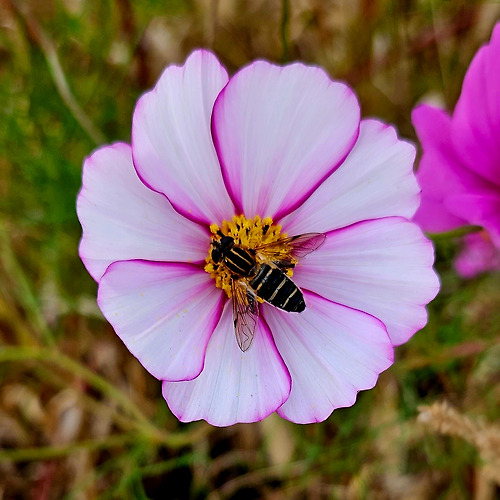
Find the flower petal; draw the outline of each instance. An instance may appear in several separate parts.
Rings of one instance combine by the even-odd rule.
[[[82,187],[77,200],[77,212],[84,231],[80,245],[80,255],[87,269],[94,279],[98,281],[110,263],[118,260],[141,259],[164,261],[201,261],[205,258],[210,242],[208,233],[198,225],[179,215],[164,196],[155,192],[144,186],[137,176],[133,166],[130,145],[119,143],[100,148],[84,161]]]
[[[153,189],[166,195],[176,210],[190,219],[207,223],[220,222],[233,216],[234,209],[224,186],[221,172],[210,131],[210,120],[215,99],[228,80],[227,74],[214,55],[207,51],[201,50],[193,52],[183,67],[171,66],[166,69],[153,90],[143,95],[138,102],[133,116],[132,143],[134,162],[139,175],[144,182]]]
[[[326,232],[363,220],[397,215],[409,218],[414,214],[419,202],[419,189],[413,171],[413,163],[415,156],[415,149],[411,144],[399,140],[394,128],[374,120],[361,121],[359,138],[346,160],[300,207],[280,222],[286,232],[293,235],[313,231]]]
[[[497,195],[477,194],[459,194],[447,198],[445,204],[449,211],[467,220],[469,223],[481,226],[487,230],[495,245],[500,249],[500,191]]]
[[[493,245],[491,240],[486,232],[468,234],[462,239],[463,248],[455,260],[454,264],[455,268],[460,275],[465,278],[472,278],[483,272],[500,270],[500,250]]]
[[[306,293],[305,297],[307,305],[306,310],[300,314],[287,313],[266,305],[263,309],[263,314],[272,332],[278,349],[290,371],[292,382],[292,389],[286,402],[277,411],[283,417],[298,423],[320,422],[326,419],[334,409],[353,405],[358,391],[372,388],[375,384],[379,374],[393,363],[393,349],[384,324],[372,316],[357,310],[334,303],[314,294]]]
[[[213,281],[208,274],[196,266],[180,263],[158,263],[143,261],[124,261],[111,264],[99,283],[98,303],[104,315],[130,351],[152,375],[159,379],[168,380],[188,380],[197,376],[203,368],[206,346],[220,318],[224,296],[222,291],[214,287]]]
[[[452,120],[452,138],[455,149],[468,168],[494,183],[500,185],[500,77],[498,66],[500,59],[500,22],[495,28],[490,43],[479,50],[476,54],[465,76],[461,95],[457,103]]]
[[[204,369],[196,379],[184,382],[163,382],[163,395],[173,413],[183,422],[204,419],[212,425],[225,426],[240,422],[252,422],[261,420],[277,409],[287,398],[290,392],[290,376],[275,346],[270,332],[263,321],[259,321],[252,346],[244,353],[239,349],[235,338],[231,302],[226,305],[218,326],[215,330],[207,349]]]
[[[340,165],[352,148],[358,135],[360,108],[352,91],[342,83],[331,81],[322,69],[297,64],[281,67],[262,61],[258,61],[239,71],[222,91],[216,101],[212,121],[213,134],[226,185],[238,210],[250,217],[255,215],[268,216],[276,219],[287,214],[297,207]]]
[[[294,272],[294,280],[299,287],[312,291],[332,301],[369,313],[382,321],[386,326],[393,345],[400,345],[426,324],[427,318],[425,306],[438,293],[439,281],[432,268],[434,258],[432,244],[423,235],[417,225],[398,217],[363,222],[328,233],[325,243],[317,250],[301,261]]]
[[[420,206],[413,219],[423,230],[429,233],[440,233],[452,230],[462,226],[467,225],[467,221],[450,213],[445,206],[443,200],[436,200],[427,196],[423,193],[422,193]]]
[[[439,232],[448,231],[466,224],[466,221],[450,213],[443,204],[445,199],[448,195],[468,189],[481,189],[482,180],[463,166],[457,156],[452,144],[450,132],[451,120],[448,114],[443,110],[426,105],[421,105],[414,109],[412,115],[412,121],[423,149],[423,155],[420,161],[417,173],[417,179],[422,191],[421,204],[413,219],[427,232]]]

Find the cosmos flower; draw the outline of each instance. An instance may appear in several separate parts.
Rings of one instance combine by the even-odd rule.
[[[454,262],[454,266],[458,274],[465,278],[472,278],[482,273],[492,271],[496,271],[500,270],[500,250],[494,246],[486,231],[477,232],[465,235],[461,240],[461,249]]]
[[[294,422],[306,423],[325,420],[335,408],[353,405],[358,391],[374,387],[379,374],[393,363],[393,346],[404,343],[427,322],[425,306],[436,294],[439,284],[433,269],[433,249],[416,224],[409,221],[419,204],[419,189],[412,171],[414,147],[398,138],[393,128],[374,120],[361,120],[356,96],[344,84],[331,81],[323,70],[295,63],[282,68],[260,60],[244,68],[230,78],[212,53],[196,50],[181,67],[171,66],[165,70],[154,89],[140,97],[133,115],[132,146],[120,143],[100,148],[85,160],[77,210],[83,229],[79,255],[98,285],[98,305],[123,342],[153,376],[163,381],[163,394],[172,412],[183,422],[202,419],[219,426],[261,420],[274,411]],[[214,251],[224,236],[257,259],[259,245],[272,243],[277,253],[291,259],[284,237],[308,233],[325,233],[324,243],[306,256],[295,258],[286,271],[304,296],[304,312],[287,312],[258,299],[253,343],[240,346],[234,335],[232,285],[237,279],[216,259]]]
[[[500,250],[500,76],[497,69],[500,58],[500,23],[495,28],[490,43],[479,49],[466,73],[461,94],[452,116],[445,111],[428,105],[420,105],[413,111],[412,120],[423,148],[423,154],[417,174],[418,181],[422,189],[422,202],[414,219],[427,232],[444,232],[469,224],[482,226],[488,233],[493,245]],[[480,255],[482,262],[471,262],[467,265],[469,277],[472,269],[480,270],[495,267],[494,261],[487,265],[483,258],[488,254],[494,256],[495,252],[467,252],[463,258],[474,258]],[[481,241],[473,237],[476,243]],[[485,250],[485,241],[481,246]]]

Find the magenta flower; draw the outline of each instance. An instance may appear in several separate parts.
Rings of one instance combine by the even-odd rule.
[[[485,231],[480,231],[482,232],[469,234],[463,237],[461,242],[462,247],[458,255],[455,260],[454,265],[457,272],[464,278],[472,278],[481,273],[500,270],[500,250],[493,245],[488,235]]]
[[[417,174],[418,181],[422,189],[422,202],[414,219],[425,231],[432,232],[448,231],[469,224],[482,226],[489,234],[494,245],[500,250],[500,75],[497,70],[500,59],[500,23],[495,28],[490,43],[480,49],[475,56],[466,74],[461,94],[452,117],[442,110],[426,105],[419,106],[413,111],[412,120],[422,145],[424,153]],[[494,267],[494,263],[488,264],[470,262],[469,269]]]
[[[154,90],[140,97],[133,116],[132,146],[120,143],[100,148],[84,161],[83,186],[76,207],[84,230],[79,255],[99,286],[97,303],[124,343],[154,377],[163,380],[163,395],[174,414],[183,422],[201,419],[220,426],[260,420],[276,410],[283,418],[302,423],[322,421],[336,408],[353,405],[358,391],[374,387],[379,374],[393,363],[393,346],[404,343],[427,322],[425,306],[438,291],[438,280],[432,269],[433,249],[416,224],[409,221],[419,204],[419,189],[412,171],[414,147],[398,139],[393,128],[373,120],[360,121],[358,101],[347,86],[330,80],[321,69],[298,64],[280,67],[258,60],[230,78],[212,53],[196,50],[182,67],[172,66],[165,70]],[[213,254],[224,235],[257,260],[260,244],[273,244],[278,256],[295,259],[292,279],[307,304],[303,312],[285,312],[260,299],[254,305],[257,313],[253,344],[241,348],[234,335],[232,286],[237,279]],[[283,234],[291,236],[309,233],[325,233],[325,242],[306,257],[290,254]]]

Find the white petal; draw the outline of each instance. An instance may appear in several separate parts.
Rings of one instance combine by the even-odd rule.
[[[306,310],[299,314],[287,313],[268,306],[263,307],[263,314],[272,332],[277,346],[290,372],[292,380],[292,389],[288,400],[279,408],[278,413],[285,418],[298,423],[307,423],[324,421],[334,409],[354,404],[358,391],[372,388],[375,384],[379,374],[390,366],[393,360],[393,349],[385,327],[379,320],[365,313],[329,301],[321,297],[305,292],[305,298],[307,305]]]
[[[99,280],[110,263],[119,260],[140,259],[162,261],[202,261],[206,256],[211,241],[207,231],[177,213],[164,196],[149,189],[139,180],[133,166],[130,145],[119,143],[100,148],[84,161],[82,188],[77,199],[77,212],[84,231],[80,245],[80,255],[87,269],[94,279]]]
[[[188,264],[174,263],[156,263],[144,261],[124,261],[111,264],[99,283],[98,303],[103,313],[132,354],[137,357],[146,369],[156,378],[165,380],[187,380],[196,377],[202,369],[206,346],[220,318],[224,296],[223,292],[215,287],[213,279],[199,267]]]
[[[207,51],[194,51],[183,67],[171,66],[166,69],[154,89],[141,97],[137,104],[133,117],[132,146],[135,166],[141,179],[155,190],[165,194],[178,212],[193,220],[208,223],[219,223],[234,216],[234,208],[225,189],[219,164],[211,136],[210,123],[213,105],[218,94],[227,82],[227,74],[214,55]]]
[[[326,241],[320,248],[303,259],[296,268],[293,279],[299,287],[312,291],[332,301],[369,313],[382,321],[386,326],[393,345],[402,344],[427,323],[425,305],[436,296],[439,288],[439,281],[432,268],[434,257],[432,243],[423,236],[417,225],[401,218],[394,217],[363,222],[328,233]]]
[[[213,135],[227,187],[237,208],[249,217],[256,215],[278,218],[285,215],[298,206],[340,165],[352,148],[359,132],[359,107],[353,92],[342,83],[331,81],[322,69],[296,64],[280,67],[259,60],[234,75],[215,102],[213,117]]]
[[[271,334],[263,321],[259,321],[253,344],[244,354],[239,348],[235,339],[231,301],[226,306],[220,321],[208,345],[203,372],[195,379],[183,382],[164,382],[163,387],[163,394],[172,412],[183,422],[204,419],[212,425],[225,426],[240,422],[252,422],[261,420],[277,409],[288,397],[290,390],[290,380],[288,372],[274,344]]]
[[[361,123],[359,138],[350,154],[341,166],[296,210],[279,222],[287,234],[294,235],[313,231],[318,232],[326,232],[364,220],[393,216],[412,217],[418,207],[420,190],[413,173],[413,164],[415,156],[415,148],[409,143],[399,140],[394,128],[374,120],[366,120]]]

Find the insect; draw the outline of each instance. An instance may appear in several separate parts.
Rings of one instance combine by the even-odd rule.
[[[236,244],[234,238],[225,235],[219,231],[220,239],[212,242],[211,257],[216,266],[223,265],[231,275],[234,326],[236,339],[239,347],[243,352],[249,348],[253,341],[259,314],[258,299],[288,312],[302,312],[305,308],[305,302],[302,292],[285,272],[294,267],[298,259],[312,252],[321,246],[327,237],[321,233],[309,233],[286,238],[251,249],[244,248]]]

